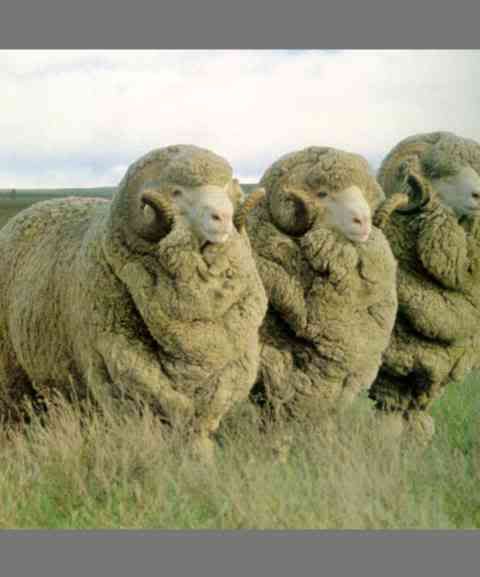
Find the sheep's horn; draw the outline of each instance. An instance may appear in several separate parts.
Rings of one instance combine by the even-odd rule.
[[[264,187],[258,187],[253,191],[243,203],[237,212],[234,217],[234,224],[238,231],[240,232],[245,228],[248,215],[251,210],[264,198],[266,193]]]
[[[283,190],[288,194],[290,199],[294,201],[295,205],[295,224],[292,228],[292,234],[297,234],[302,235],[311,227],[313,220],[312,215],[314,211],[312,210],[314,205],[311,197],[306,192],[301,189],[286,187]]]
[[[410,197],[405,193],[399,193],[394,194],[386,199],[382,203],[376,211],[373,220],[374,226],[383,229],[386,225],[391,215],[397,210],[407,207],[410,203]]]
[[[174,209],[169,197],[155,189],[150,189],[146,188],[141,194],[141,201],[152,208],[155,214],[155,219],[151,222],[146,222],[144,217],[141,225],[136,227],[139,235],[149,241],[158,242],[172,230],[175,219]]]
[[[397,209],[400,213],[408,214],[419,211],[430,201],[432,196],[429,184],[422,177],[411,171],[406,178],[406,184],[408,188],[408,195],[410,200],[407,205]]]
[[[291,187],[281,182],[276,186],[274,191],[269,193],[268,200],[269,211],[273,221],[280,230],[288,235],[297,236],[302,236],[310,229],[313,223],[315,211],[312,200],[308,193],[298,188]]]

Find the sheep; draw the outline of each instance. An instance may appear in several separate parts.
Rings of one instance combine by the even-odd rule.
[[[89,398],[100,406],[134,398],[150,405],[162,422],[190,435],[194,450],[208,459],[213,455],[213,436],[223,416],[235,403],[247,397],[256,377],[259,359],[258,331],[267,308],[266,294],[257,271],[245,227],[246,214],[261,197],[261,190],[241,206],[233,194],[232,170],[227,161],[211,152],[194,146],[180,145],[153,150],[130,166],[111,201],[104,199],[71,198],[37,203],[10,220],[0,232],[0,406],[3,416],[14,415],[24,395],[44,395],[54,391],[81,399]]]
[[[399,310],[391,340],[378,375],[369,393],[380,413],[391,418],[384,420],[387,428],[426,447],[434,435],[435,427],[429,411],[433,402],[441,396],[449,382],[463,380],[467,373],[479,365],[480,277],[480,144],[448,132],[435,132],[411,136],[399,142],[383,160],[377,177],[388,199],[407,194],[409,202],[394,213],[386,224],[384,230],[399,264],[398,277]]]
[[[397,309],[396,279],[396,263],[386,239],[381,231],[372,225],[371,214],[384,199],[383,193],[365,160],[361,156],[333,148],[313,146],[283,156],[267,169],[260,182],[267,195],[248,216],[247,227],[257,264],[269,301],[268,311],[260,330],[261,354],[259,375],[250,398],[276,421],[291,419],[313,421],[315,413],[334,410],[351,401],[368,388],[375,378],[390,337]]]

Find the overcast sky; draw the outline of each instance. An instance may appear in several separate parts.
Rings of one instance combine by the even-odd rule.
[[[384,156],[401,138],[420,132],[446,129],[480,141],[480,51],[106,51],[25,51],[0,51],[0,188],[92,186],[116,185],[131,162],[151,149],[177,143],[190,143],[211,149],[229,159],[237,176],[244,181],[256,181],[268,166],[282,154],[311,145],[329,145],[365,155],[375,170]]]

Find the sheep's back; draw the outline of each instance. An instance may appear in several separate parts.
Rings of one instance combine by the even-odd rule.
[[[21,212],[8,222],[0,232],[0,321],[2,332],[25,370],[41,380],[43,375],[50,380],[57,371],[62,371],[62,364],[69,364],[71,355],[67,352],[71,345],[65,317],[69,309],[64,306],[70,295],[69,284],[75,284],[74,270],[84,241],[85,234],[94,219],[100,217],[107,201],[100,199],[68,198],[37,203]]]

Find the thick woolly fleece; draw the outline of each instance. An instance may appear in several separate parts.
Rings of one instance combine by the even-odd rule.
[[[378,179],[386,196],[390,196],[402,186],[409,167],[416,170],[418,174],[422,174],[427,179],[439,178],[455,174],[461,166],[470,166],[480,174],[480,145],[476,141],[458,136],[450,132],[438,131],[436,132],[412,135],[399,142],[388,154],[383,161],[378,172]]]
[[[367,200],[374,210],[383,197],[382,191],[369,171],[367,163],[359,156],[329,148],[312,147],[283,157],[268,169],[260,184],[266,188],[266,198],[251,212],[247,226],[259,271],[269,299],[267,316],[261,328],[261,363],[259,377],[253,392],[253,398],[271,409],[276,417],[308,418],[310,412],[335,408],[340,402],[349,401],[368,388],[376,376],[393,327],[397,306],[395,281],[396,265],[388,243],[380,230],[374,227],[368,242],[356,245],[338,232],[325,227],[322,213],[303,219],[283,189],[285,183],[307,191],[325,184],[329,190],[341,190],[351,185],[357,185],[366,191]]]
[[[202,251],[186,222],[177,216],[172,230],[158,242],[149,242],[136,236],[131,226],[131,204],[141,204],[137,192],[145,182],[154,181],[187,185],[224,184],[231,179],[231,170],[227,162],[207,151],[190,147],[170,147],[149,154],[130,168],[112,200],[70,198],[39,203],[20,213],[0,231],[0,386],[2,415],[15,409],[22,394],[34,390],[48,395],[51,389],[99,400],[139,398],[147,402],[170,424],[192,430],[206,437],[216,429],[221,419],[234,403],[247,397],[256,377],[259,359],[258,330],[267,308],[266,295],[257,271],[246,231],[235,231],[224,245],[207,245]]]
[[[412,214],[394,213],[384,229],[399,264],[398,279],[399,312],[389,347],[377,379],[370,390],[370,395],[381,409],[405,411],[425,410],[440,396],[449,382],[462,380],[470,370],[479,366],[480,352],[480,223],[478,218],[467,217],[457,218],[452,210],[437,201]],[[379,172],[379,178],[387,197],[405,188],[405,178],[412,169],[426,179],[454,174],[458,167],[468,165],[480,172],[480,144],[448,133],[438,132],[424,135],[416,135],[399,143],[385,159]]]

